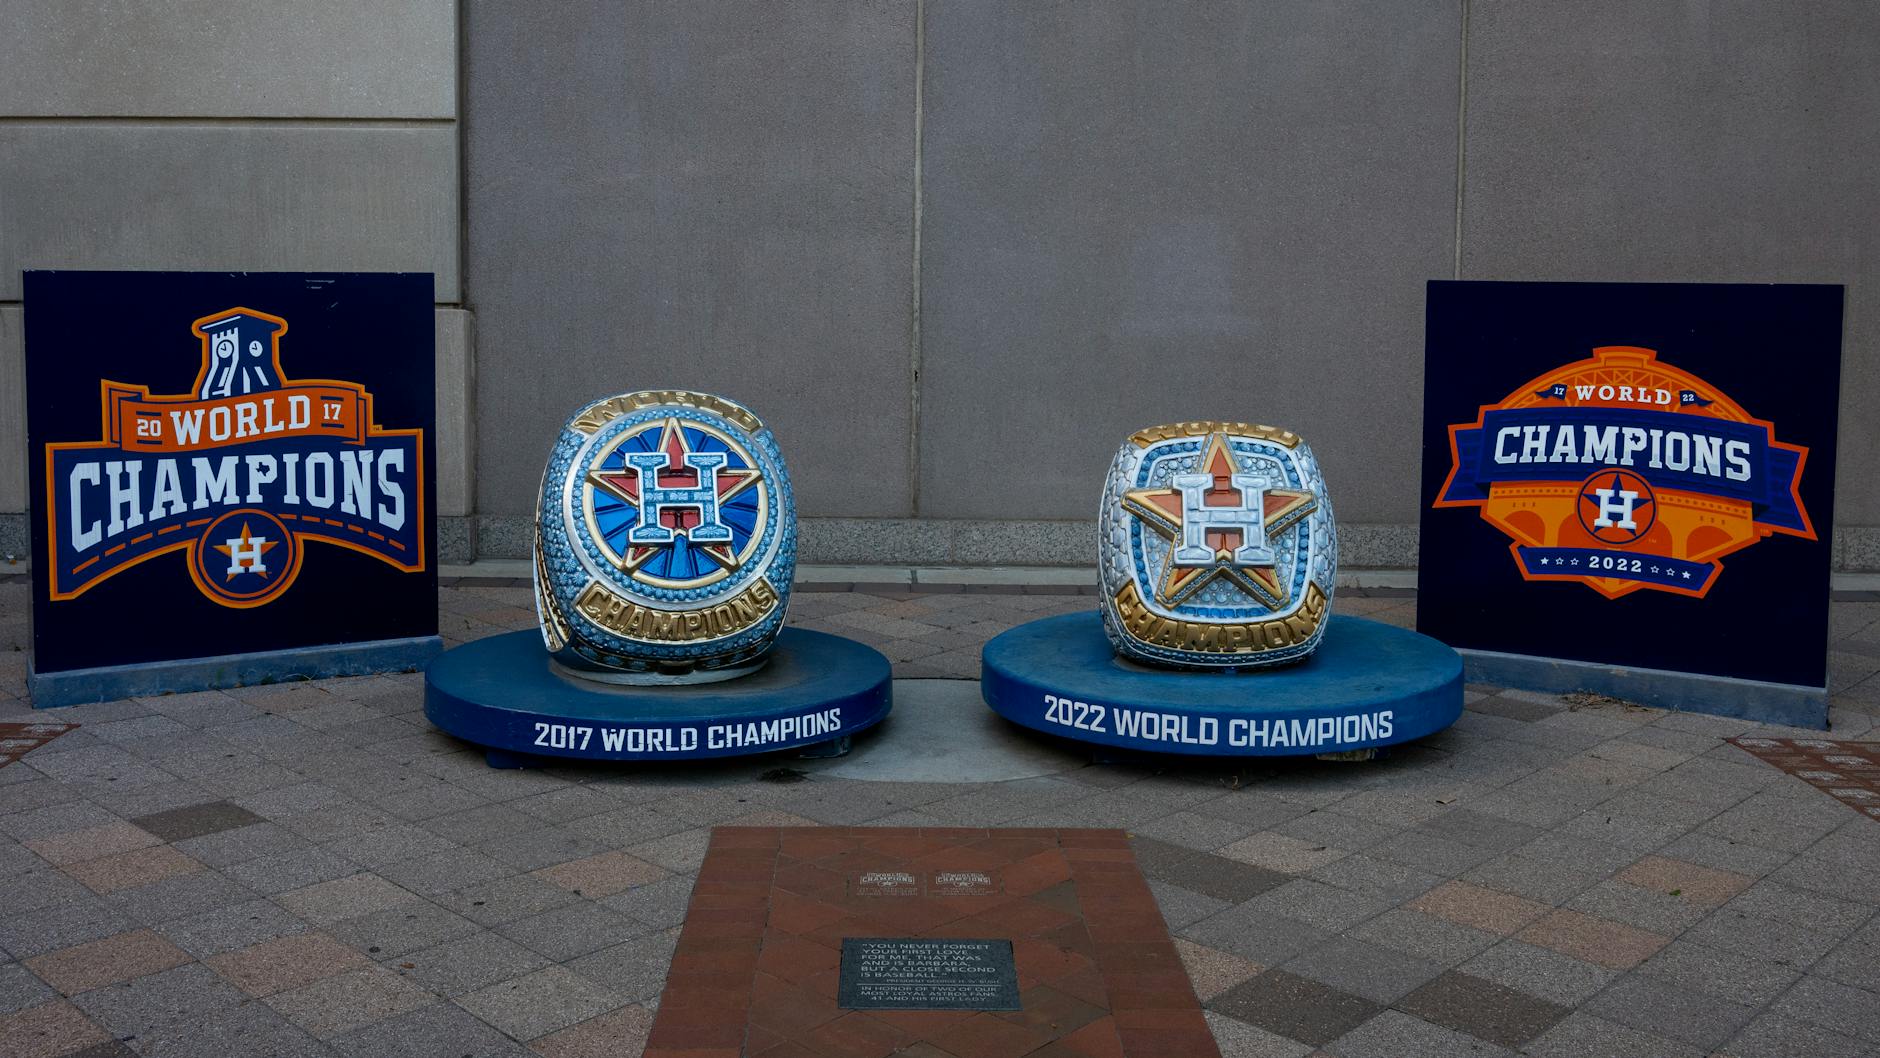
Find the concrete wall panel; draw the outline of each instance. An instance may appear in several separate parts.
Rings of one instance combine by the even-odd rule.
[[[1409,522],[1415,517],[1423,281],[1452,270],[1459,12],[1452,1],[1407,4],[948,4],[928,7],[924,155],[921,509],[923,515],[972,518],[1093,518],[1107,462],[1128,432],[1153,423],[1208,417],[1274,423],[1302,432],[1322,459],[1340,518],[1358,522]]]
[[[1836,520],[1842,526],[1880,525],[1880,436],[1867,405],[1880,389],[1880,288],[1871,279],[1880,255],[1880,122],[1880,20],[1868,0],[1838,0],[1809,4],[1641,4],[1610,0],[1591,5],[1521,0],[1471,6],[1462,269],[1464,278],[1740,282],[1836,282],[1848,284]]]
[[[774,428],[790,464],[804,514],[889,517],[908,513],[914,79],[914,4],[852,2],[525,5],[491,1],[466,10],[466,139],[470,301],[478,316],[479,507],[486,516],[531,512],[548,446],[565,417],[590,398],[641,388],[682,387],[712,390],[747,403]]]
[[[32,123],[0,126],[0,300],[20,299],[20,270],[39,268],[430,271],[436,273],[436,299],[447,303],[458,300],[458,154],[453,127],[378,127]]]
[[[452,0],[326,0],[292,4],[193,0],[8,0],[0,33],[0,117],[83,116],[382,118],[450,118],[456,114],[456,11]]]
[[[16,512],[25,510],[29,479],[26,461],[26,429],[25,374],[23,358],[23,311],[19,305],[0,306],[0,512]]]
[[[437,456],[437,486],[438,514],[442,516],[468,516],[474,512],[475,490],[474,460],[476,431],[474,397],[475,374],[473,318],[464,310],[439,308],[435,315]]]

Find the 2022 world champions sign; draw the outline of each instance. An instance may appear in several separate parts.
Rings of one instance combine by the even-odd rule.
[[[436,635],[434,547],[432,278],[427,275],[28,272],[25,281],[29,428],[34,500],[34,674]]]
[[[1818,689],[1825,687],[1828,585],[1841,327],[1841,288],[1834,286],[1436,282],[1429,289],[1418,628],[1460,649]]]

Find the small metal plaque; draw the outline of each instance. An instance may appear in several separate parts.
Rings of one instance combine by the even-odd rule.
[[[979,871],[937,871],[930,874],[927,890],[929,896],[939,897],[954,896],[976,896],[995,895],[1000,891],[998,882],[990,873]]]
[[[1020,1010],[1012,943],[1005,939],[844,938],[839,974],[838,1007],[845,1009],[873,1009]]]
[[[912,897],[920,894],[919,882],[915,875],[901,871],[884,870],[864,872],[850,877],[850,895],[861,897],[898,896]]]

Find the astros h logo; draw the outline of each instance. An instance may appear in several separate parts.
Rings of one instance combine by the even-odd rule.
[[[640,582],[662,588],[696,588],[718,581],[747,561],[761,536],[766,515],[766,484],[751,455],[736,438],[708,423],[665,418],[632,427],[598,450],[587,475],[588,509],[593,534],[611,562]]]
[[[1644,478],[1630,471],[1616,470],[1594,474],[1582,485],[1580,493],[1579,520],[1589,535],[1603,543],[1627,544],[1646,536],[1656,522],[1655,496]]]

